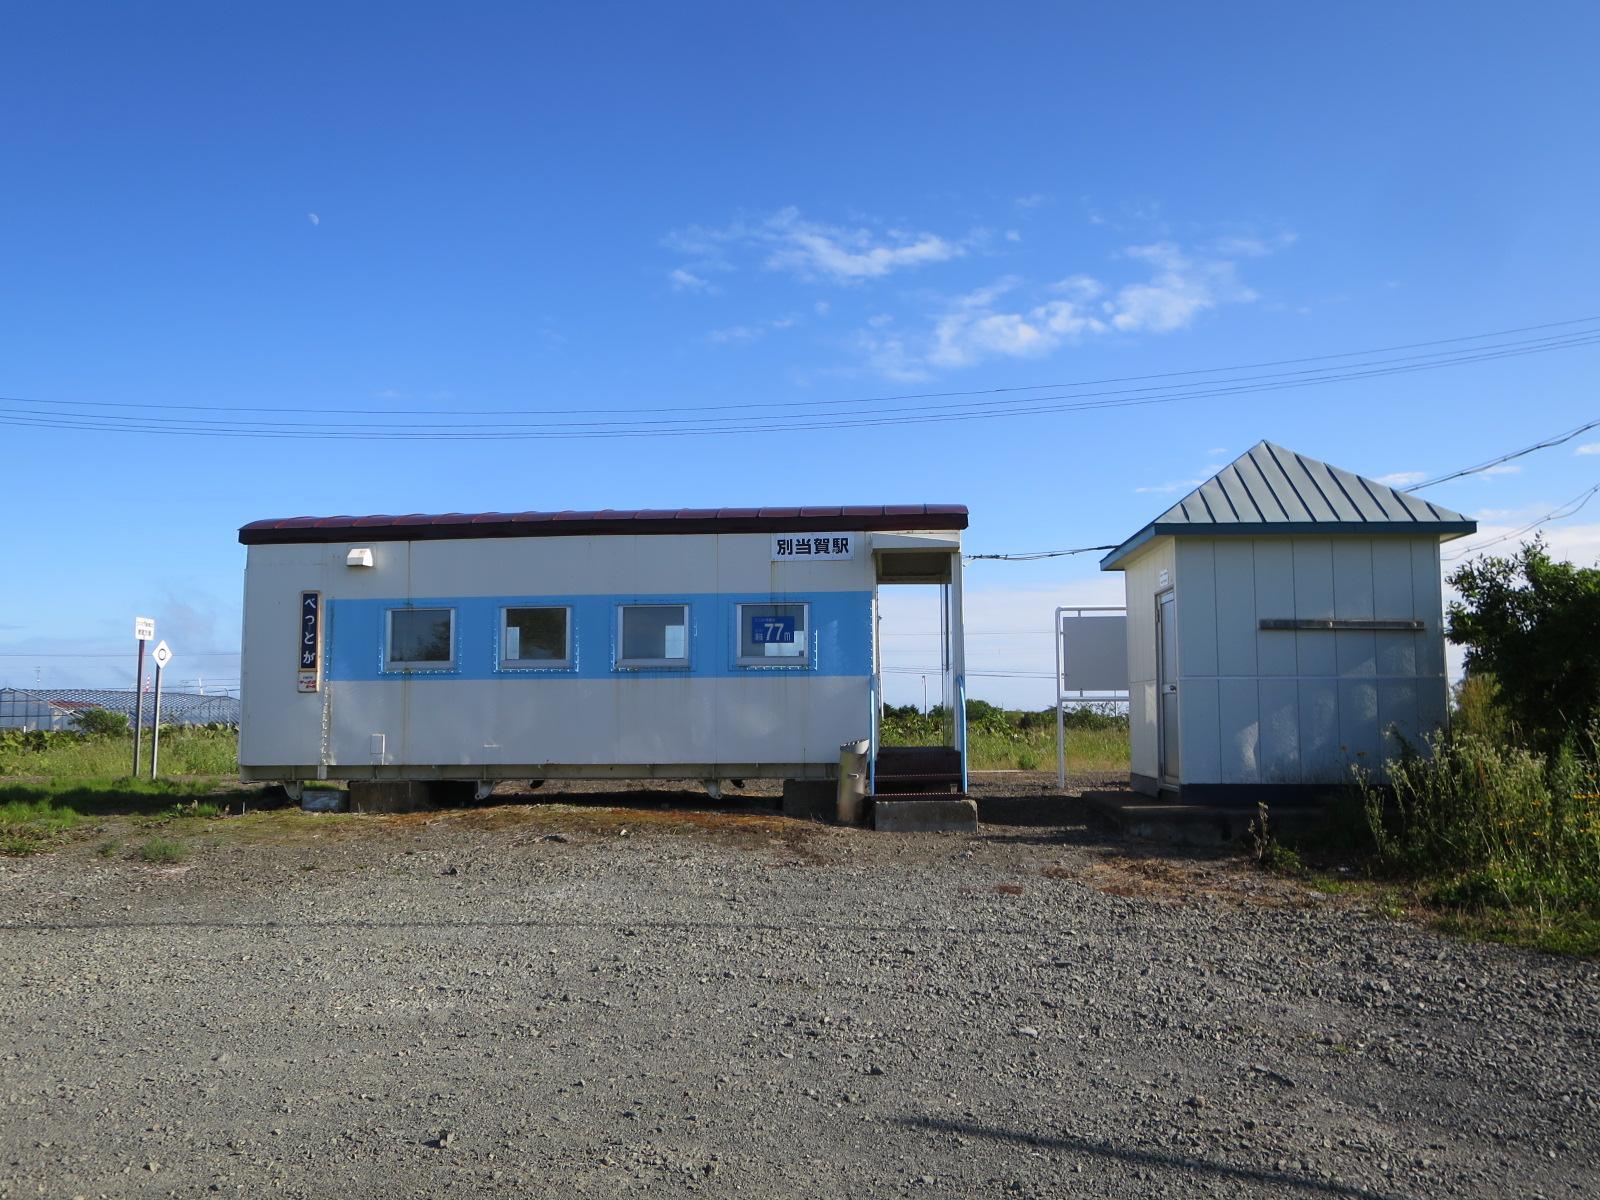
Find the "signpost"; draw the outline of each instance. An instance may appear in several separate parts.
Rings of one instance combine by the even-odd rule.
[[[135,687],[136,699],[136,712],[134,724],[133,761],[131,776],[136,778],[139,772],[143,706],[143,667],[145,643],[155,637],[155,623],[153,618],[143,617],[135,617],[135,633],[138,652]]]
[[[314,693],[320,689],[321,675],[321,594],[317,591],[304,591],[302,595],[300,614],[300,635],[297,653],[298,661],[297,690],[302,693]]]
[[[151,655],[156,666],[152,736],[152,754],[150,777],[152,781],[156,779],[158,769],[162,679],[163,669],[172,658],[172,652],[164,640],[157,644]]]

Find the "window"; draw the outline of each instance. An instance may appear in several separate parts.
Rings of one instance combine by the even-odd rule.
[[[423,668],[448,669],[454,662],[453,630],[454,610],[442,608],[391,609],[388,614],[388,644],[386,663],[387,669]]]
[[[619,609],[620,643],[619,667],[686,667],[689,661],[688,628],[688,606],[679,604],[653,604],[649,605],[624,605]]]
[[[502,611],[500,666],[507,667],[558,669],[570,665],[571,657],[569,641],[569,610],[565,607],[508,607]]]
[[[809,663],[808,606],[802,603],[747,603],[735,605],[738,630],[739,666],[803,666]]]

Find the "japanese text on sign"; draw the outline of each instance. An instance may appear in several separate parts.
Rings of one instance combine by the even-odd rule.
[[[756,644],[794,644],[796,631],[796,618],[791,615],[771,615],[751,617],[751,641]]]
[[[845,561],[854,559],[855,536],[851,534],[784,534],[773,536],[771,557],[773,562],[802,560],[815,561]]]
[[[300,626],[298,652],[298,690],[302,692],[317,692],[320,686],[321,650],[320,592],[310,591],[302,593],[300,612]]]

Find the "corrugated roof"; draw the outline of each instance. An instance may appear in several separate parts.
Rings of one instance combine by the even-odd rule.
[[[510,537],[791,532],[850,532],[966,529],[969,511],[962,505],[919,504],[915,505],[586,511],[302,517],[258,521],[245,525],[238,534],[242,545]]]
[[[1470,518],[1384,484],[1307,457],[1264,440],[1194,490],[1100,560],[1102,570],[1113,569],[1135,549],[1153,537],[1165,535],[1213,536],[1279,534],[1299,532],[1424,534],[1448,538],[1476,532],[1477,524]]]

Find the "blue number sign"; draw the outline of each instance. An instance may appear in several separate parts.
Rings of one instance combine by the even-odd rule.
[[[751,638],[755,644],[791,644],[795,641],[796,627],[795,617],[791,615],[773,615],[771,616],[752,616],[751,621]]]

